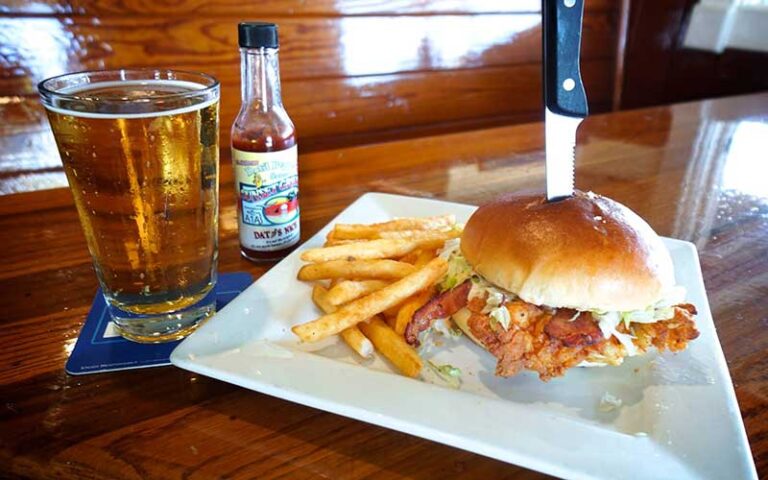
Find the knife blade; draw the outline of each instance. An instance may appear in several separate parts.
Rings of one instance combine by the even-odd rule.
[[[547,201],[555,201],[571,196],[574,188],[574,171],[576,134],[579,124],[588,113],[587,100],[580,74],[579,57],[584,0],[542,0],[543,87],[545,111],[545,164]]]

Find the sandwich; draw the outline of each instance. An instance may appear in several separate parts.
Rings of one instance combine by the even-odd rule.
[[[695,322],[696,308],[685,301],[685,289],[675,285],[673,265],[669,252],[653,229],[630,209],[606,197],[577,191],[574,196],[550,203],[541,195],[506,195],[478,209],[468,221],[460,238],[447,244],[441,254],[448,262],[448,271],[439,284],[439,292],[414,314],[406,329],[406,342],[416,346],[437,319],[451,319],[464,333],[496,358],[496,374],[506,378],[525,370],[534,371],[545,381],[565,374],[568,369],[579,366],[619,366],[626,357],[643,354],[653,348],[675,352],[682,350],[699,335]]]

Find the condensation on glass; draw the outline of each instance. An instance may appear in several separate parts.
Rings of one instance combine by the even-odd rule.
[[[118,331],[126,338],[142,342],[159,342],[181,338],[189,333],[214,312],[218,246],[218,129],[219,83],[208,75],[167,70],[143,70],[139,69],[76,73],[42,81],[38,87],[54,134],[101,288]]]

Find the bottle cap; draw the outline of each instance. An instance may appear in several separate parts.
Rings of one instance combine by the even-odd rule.
[[[238,24],[238,39],[240,48],[278,48],[279,44],[278,40],[277,25],[273,23],[261,22],[243,22]]]

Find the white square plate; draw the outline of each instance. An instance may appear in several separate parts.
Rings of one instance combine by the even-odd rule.
[[[311,286],[296,280],[301,250],[321,245],[331,224],[270,270],[175,349],[170,359],[176,366],[277,397],[407,433],[561,477],[572,478],[734,478],[757,478],[731,381],[711,317],[695,247],[686,241],[663,239],[673,257],[678,283],[687,288],[689,301],[698,307],[697,325],[702,335],[680,354],[650,354],[629,359],[621,367],[572,369],[566,376],[545,383],[529,372],[505,380],[494,376],[495,359],[465,338],[450,341],[433,354],[435,363],[449,363],[462,369],[462,386],[458,390],[398,375],[383,360],[361,361],[335,337],[314,345],[300,345],[289,327],[313,319],[320,315],[310,300]],[[423,216],[453,213],[464,223],[476,207],[426,199],[370,193],[359,198],[331,223],[366,223],[384,221],[399,216]],[[622,405],[607,412],[599,407],[606,392],[620,399]]]

